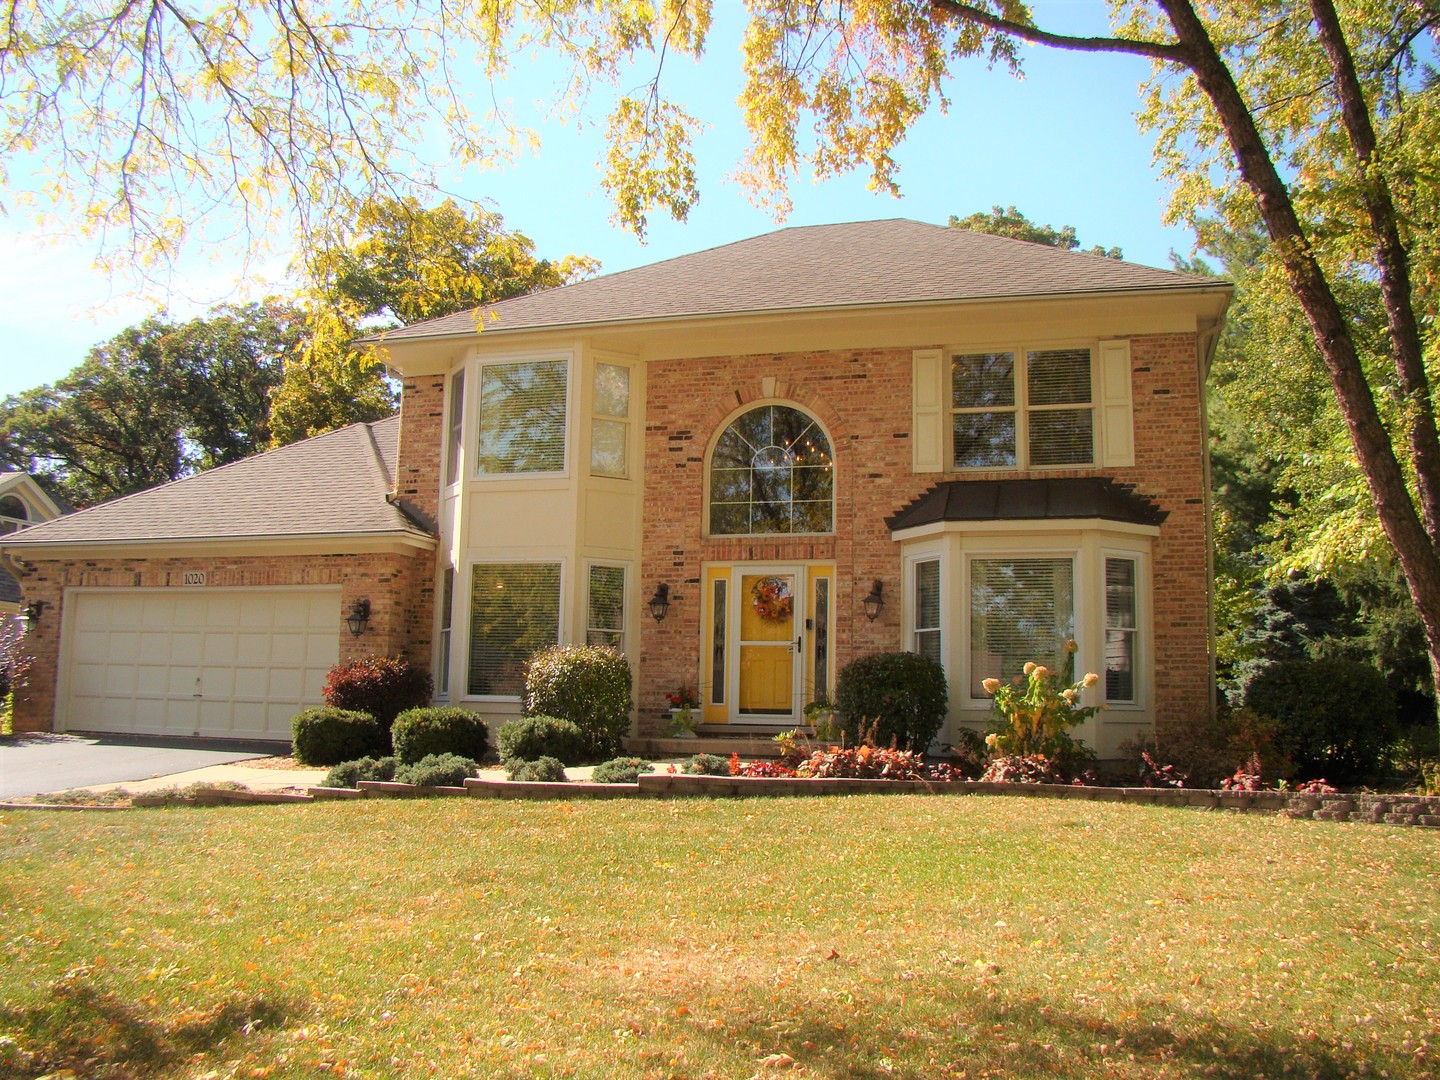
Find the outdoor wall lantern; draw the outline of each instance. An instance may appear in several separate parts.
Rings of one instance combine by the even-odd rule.
[[[863,598],[862,602],[865,614],[872,623],[878,616],[883,606],[883,586],[881,580],[874,579],[870,593]]]
[[[370,601],[366,599],[358,599],[351,606],[345,620],[352,635],[358,637],[366,630],[370,615]]]
[[[40,621],[43,611],[48,605],[46,601],[36,600],[27,604],[21,617],[26,630],[32,628]]]
[[[660,583],[648,603],[651,614],[658,623],[666,618],[670,604],[668,583]]]

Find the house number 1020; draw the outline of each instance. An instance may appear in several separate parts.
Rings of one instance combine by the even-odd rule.
[[[203,571],[185,571],[182,576],[182,584],[186,586],[203,586],[206,584],[207,574]]]

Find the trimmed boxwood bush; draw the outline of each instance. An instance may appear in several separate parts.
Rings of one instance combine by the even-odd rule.
[[[519,718],[501,726],[496,737],[500,759],[504,764],[513,760],[532,761],[544,757],[555,758],[568,765],[580,764],[586,758],[587,742],[583,733],[577,725],[571,721],[552,716],[536,715]]]
[[[506,764],[507,778],[512,781],[568,782],[564,764],[558,759],[548,756],[542,756],[532,761],[513,759]]]
[[[429,705],[434,685],[428,672],[414,667],[405,658],[397,657],[369,657],[336,666],[330,670],[323,691],[325,702],[334,707],[367,712],[378,720],[388,742],[390,728],[395,718],[407,709]]]
[[[390,734],[396,757],[403,763],[412,764],[430,755],[452,754],[477,760],[483,759],[488,749],[488,727],[478,714],[458,706],[433,706],[406,710],[396,717]]]
[[[429,754],[415,763],[399,765],[394,774],[395,782],[428,787],[451,786],[462,786],[466,778],[474,776],[478,769],[478,763],[474,759],[454,754]]]
[[[326,706],[303,710],[292,718],[292,752],[297,761],[304,765],[329,766],[385,751],[386,739],[375,717],[367,713]]]
[[[627,732],[632,704],[630,668],[623,654],[610,647],[566,645],[550,648],[535,654],[527,666],[525,682],[525,713],[532,716],[552,716],[572,721],[583,733],[588,753],[598,757],[615,752]]]
[[[945,721],[948,693],[943,667],[931,660],[911,652],[882,652],[859,657],[842,668],[837,679],[836,694],[837,717],[848,740],[854,743],[862,741],[862,732],[880,746],[895,745],[903,749],[926,751]]]
[[[640,774],[654,772],[654,766],[639,757],[622,757],[609,760],[595,767],[592,777],[593,782],[608,784],[632,784],[637,782]]]
[[[392,755],[381,758],[367,757],[338,764],[332,767],[322,781],[322,786],[340,788],[356,788],[360,781],[380,781],[387,782],[393,780],[399,762]]]
[[[1392,693],[1380,672],[1368,664],[1344,659],[1294,659],[1272,663],[1254,675],[1246,690],[1245,705],[1256,713],[1274,718],[1277,724],[1275,747],[1291,759],[1297,779],[1306,780],[1322,777],[1332,782],[1349,783],[1372,777],[1380,771],[1380,757],[1393,734],[1395,707]]]
[[[730,775],[729,760],[724,757],[712,754],[697,754],[689,758],[680,768],[680,773],[694,775],[717,775],[726,776]]]

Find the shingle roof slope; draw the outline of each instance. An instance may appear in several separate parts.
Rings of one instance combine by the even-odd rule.
[[[741,241],[497,303],[479,313],[485,330],[514,331],[588,324],[770,311],[1104,292],[1193,289],[1229,285],[1220,279],[1195,277],[1084,253],[1069,252],[1039,244],[903,219],[788,228]],[[386,332],[384,341],[398,342],[475,333],[478,313],[472,310]]]
[[[1106,478],[1077,478],[951,481],[936,484],[886,520],[892,532],[942,521],[1032,520],[1049,519],[1099,519],[1159,526],[1169,514],[1130,487]]]
[[[124,542],[275,537],[298,538],[316,535],[414,535],[421,531],[386,496],[392,488],[399,433],[398,416],[371,423],[358,423],[43,523],[3,538],[5,546],[14,549],[49,543]]]

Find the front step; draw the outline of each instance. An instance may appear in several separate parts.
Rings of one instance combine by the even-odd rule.
[[[770,736],[745,734],[717,736],[702,733],[696,738],[640,737],[626,739],[624,743],[626,750],[634,755],[649,758],[684,757],[705,753],[727,757],[734,752],[746,758],[778,758],[781,752],[779,744]]]

